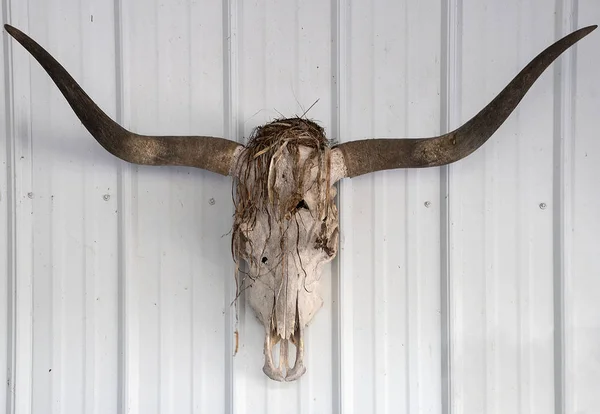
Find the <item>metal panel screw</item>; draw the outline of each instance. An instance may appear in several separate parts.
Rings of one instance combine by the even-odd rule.
[[[103,199],[104,201],[108,201],[110,200],[110,196],[109,194],[105,194],[104,196],[103,194]]]
[[[545,203],[540,203],[539,206],[539,208],[543,210],[547,208],[547,204]]]
[[[209,204],[211,205],[215,205],[215,203],[216,203],[214,198],[210,198],[209,200]]]
[[[33,197],[33,192],[28,192],[27,195],[28,198],[32,199]]]
[[[431,202],[429,201],[425,201],[424,205],[427,209],[428,208],[431,206]]]

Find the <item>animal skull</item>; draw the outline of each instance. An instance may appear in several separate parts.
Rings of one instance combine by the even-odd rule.
[[[349,142],[331,147],[321,127],[309,120],[298,118],[276,120],[257,129],[246,146],[227,139],[203,136],[191,137],[163,137],[139,135],[126,130],[107,116],[91,99],[61,65],[37,43],[16,28],[5,24],[6,31],[29,51],[48,73],[86,128],[102,146],[114,155],[128,162],[149,165],[178,165],[195,167],[234,177],[235,193],[235,214],[233,228],[232,249],[235,260],[243,259],[247,265],[241,277],[240,290],[245,288],[248,300],[265,329],[265,360],[263,371],[272,379],[279,381],[294,381],[306,371],[303,361],[303,331],[323,303],[318,288],[322,265],[336,257],[338,242],[338,213],[335,203],[336,189],[333,185],[340,179],[393,168],[416,168],[446,165],[464,158],[485,143],[507,118],[540,75],[558,56],[597,27],[591,26],[575,31],[550,46],[535,58],[481,111],[458,129],[438,137],[411,139],[371,139]],[[290,340],[296,347],[294,366],[289,368],[288,355]],[[273,347],[280,342],[279,367],[274,364]]]
[[[338,214],[334,201],[336,190],[331,181],[331,152],[322,128],[311,121],[296,118],[278,120],[258,129],[240,156],[237,177],[233,239],[233,250],[235,255],[245,260],[249,268],[247,277],[241,280],[248,283],[247,299],[265,328],[265,364],[263,370],[271,379],[291,381],[300,377],[306,369],[303,363],[303,330],[323,304],[318,287],[322,264],[332,260],[338,249]],[[295,365],[289,372],[288,360],[289,340],[296,346]],[[272,348],[277,342],[281,342],[278,369],[273,364]]]

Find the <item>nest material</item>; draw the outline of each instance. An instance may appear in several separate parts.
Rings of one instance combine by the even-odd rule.
[[[241,229],[242,224],[249,229],[254,228],[258,211],[271,212],[269,216],[269,225],[282,222],[291,215],[298,204],[302,202],[306,183],[307,170],[317,165],[318,171],[315,184],[319,186],[327,185],[324,199],[320,200],[315,212],[320,216],[329,206],[329,171],[327,159],[327,153],[330,143],[325,136],[323,128],[314,122],[303,118],[276,119],[275,120],[254,130],[248,143],[239,158],[238,177],[234,184],[234,200],[235,212],[232,236],[232,252],[236,261],[243,255],[248,242]],[[293,157],[292,177],[287,177],[293,190],[282,195],[275,186],[278,167],[285,157]],[[307,147],[313,150],[307,160],[300,162],[300,147]],[[252,261],[252,257],[241,257],[247,260]],[[281,234],[282,251],[284,234]]]

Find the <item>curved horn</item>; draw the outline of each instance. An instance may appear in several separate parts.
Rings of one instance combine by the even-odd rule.
[[[9,25],[4,25],[6,31],[22,45],[40,64],[58,87],[79,119],[91,134],[107,151],[121,159],[135,164],[152,165],[173,165],[197,167],[224,175],[232,175],[238,151],[242,146],[236,142],[222,138],[202,136],[148,136],[135,134],[123,128],[102,111],[63,67],[43,48],[31,38],[19,30]]]
[[[409,139],[371,139],[348,142],[340,144],[336,147],[341,153],[343,160],[340,160],[343,177],[351,177],[382,170],[401,168],[414,168],[440,166],[457,161],[467,156],[483,145],[502,124],[516,107],[529,89],[548,66],[561,54],[571,46],[598,27],[594,25],[580,29],[566,36],[549,47],[537,56],[485,107],[475,116],[459,128],[440,137]]]

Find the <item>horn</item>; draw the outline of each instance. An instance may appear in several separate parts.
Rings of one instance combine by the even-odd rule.
[[[128,162],[145,165],[174,165],[196,167],[224,175],[233,175],[235,160],[242,146],[236,142],[222,138],[203,136],[146,136],[133,133],[125,129],[102,111],[58,61],[53,58],[49,53],[31,38],[19,30],[9,25],[4,25],[6,31],[24,47],[40,64],[58,87],[81,122],[102,147],[117,157]]]
[[[346,142],[334,147],[343,155],[339,161],[342,177],[353,177],[382,170],[401,168],[415,168],[441,166],[457,161],[469,155],[485,143],[510,115],[533,84],[549,65],[560,55],[571,46],[598,27],[594,25],[580,29],[566,36],[549,47],[532,60],[492,101],[470,120],[457,129],[444,135],[428,138],[371,139]]]

